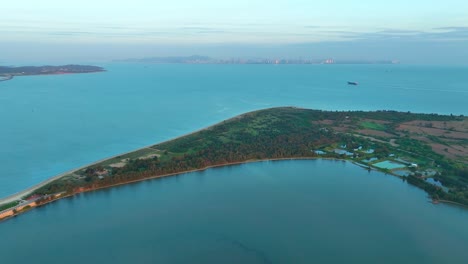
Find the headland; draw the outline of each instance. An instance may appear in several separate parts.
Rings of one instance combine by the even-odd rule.
[[[13,79],[14,76],[46,75],[70,74],[85,73],[102,72],[106,70],[101,67],[96,66],[84,65],[64,65],[60,66],[30,66],[12,67],[0,66],[0,81],[5,81]]]
[[[266,160],[301,159],[314,159],[319,158],[349,160],[367,170],[375,169],[396,176],[409,183],[425,190],[434,201],[457,203],[461,205],[468,205],[468,150],[468,118],[461,116],[429,114],[415,114],[407,112],[383,111],[370,112],[354,111],[337,112],[313,110],[291,107],[280,107],[250,112],[224,121],[209,127],[171,140],[105,159],[59,175],[17,194],[0,200],[0,219],[5,219],[58,199],[81,193],[149,179],[164,177],[216,167]]]

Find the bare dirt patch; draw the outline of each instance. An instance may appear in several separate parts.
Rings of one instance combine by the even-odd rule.
[[[431,127],[418,126],[410,125],[406,123],[399,125],[400,126],[396,129],[398,130],[404,131],[408,131],[412,133],[423,134],[431,135],[433,136],[450,138],[457,139],[468,139],[468,132],[452,131],[447,129],[443,129]]]
[[[119,162],[108,165],[111,167],[116,168],[120,168],[124,167],[127,163],[128,159],[123,159]]]
[[[431,143],[430,146],[432,147],[433,151],[446,157],[452,159],[456,159],[462,157],[464,158],[468,157],[468,150],[462,146],[449,146],[437,143]]]
[[[403,123],[401,124],[419,127],[429,127],[443,129],[447,129],[447,130],[451,129],[455,131],[464,132],[468,132],[468,119],[466,119],[462,121],[432,121],[416,120]]]
[[[367,139],[371,141],[379,142],[382,143],[389,144],[395,147],[398,147],[399,145],[395,143],[395,139],[391,139],[390,142],[388,142],[374,138],[369,136],[365,136],[357,134],[351,134],[354,136]]]
[[[371,122],[383,125],[389,124],[392,122],[388,121],[381,120],[371,119],[362,119],[362,121],[367,122]]]
[[[151,154],[147,155],[139,158],[142,159],[150,159],[155,157],[159,157],[158,158],[162,155],[158,154]]]
[[[391,146],[397,147],[400,145],[396,144],[396,139],[390,139],[390,142],[389,142]]]
[[[458,121],[423,121],[418,120],[414,121],[403,123],[407,125],[426,127],[429,127],[441,129],[446,130],[451,130],[455,131],[468,133],[468,120]]]
[[[331,125],[336,121],[327,119],[325,120],[315,121],[311,122],[314,124],[327,125]]]

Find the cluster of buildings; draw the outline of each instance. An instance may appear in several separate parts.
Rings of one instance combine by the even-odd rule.
[[[358,158],[360,153],[363,157],[357,162],[365,164],[367,166],[390,171],[394,174],[399,176],[406,177],[410,175],[417,175],[424,179],[428,183],[443,189],[444,191],[448,191],[448,188],[444,187],[441,182],[437,181],[434,177],[439,173],[437,170],[429,168],[425,169],[420,167],[417,163],[400,158],[394,154],[390,154],[385,158],[379,158],[373,155],[375,151],[374,149],[364,149],[360,146],[352,150],[348,150],[345,144],[331,150],[313,150],[314,153],[321,156],[329,154],[335,154],[351,158]]]

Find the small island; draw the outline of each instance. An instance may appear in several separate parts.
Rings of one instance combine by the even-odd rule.
[[[62,66],[30,66],[12,67],[0,66],[0,81],[5,81],[13,79],[14,76],[43,75],[69,74],[86,73],[101,72],[105,71],[103,67],[84,65],[64,65]]]
[[[201,130],[175,139],[109,158],[57,176],[20,193],[0,200],[0,219],[6,219],[55,200],[81,193],[149,179],[164,177],[216,167],[266,160],[301,159],[332,159],[352,162],[366,170],[376,170],[399,177],[405,182],[425,190],[433,203],[445,202],[468,207],[468,118],[463,116],[428,114],[416,114],[408,112],[384,111],[367,112],[359,111],[326,111],[305,109],[293,107],[279,107],[251,112],[238,116]]]

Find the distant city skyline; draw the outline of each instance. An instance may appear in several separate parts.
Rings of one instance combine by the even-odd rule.
[[[45,0],[41,1],[26,0],[19,2],[10,1],[2,4],[2,15],[0,19],[1,51],[0,62],[47,60],[105,60],[152,56],[200,54],[219,57],[250,56],[308,57],[315,58],[333,57],[339,59],[397,59],[414,63],[426,63],[449,62],[468,63],[468,2],[464,0],[414,0],[374,1],[368,0],[354,1],[338,0],[318,1],[295,0],[257,1],[251,0],[223,1],[201,0],[197,1],[185,0],[162,1],[136,0],[128,1],[92,0],[72,1]]]

